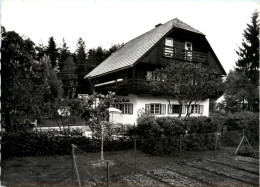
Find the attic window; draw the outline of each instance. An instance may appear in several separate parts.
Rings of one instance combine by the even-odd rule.
[[[173,47],[173,39],[171,38],[165,38],[165,46],[164,55],[167,57],[171,57],[175,56],[173,55],[175,51],[175,49]]]
[[[186,49],[185,55],[185,59],[189,61],[192,61],[192,43],[190,42],[185,42],[185,51]]]

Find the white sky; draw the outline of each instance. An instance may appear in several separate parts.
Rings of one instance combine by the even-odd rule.
[[[46,46],[50,35],[54,37],[57,44],[61,44],[63,37],[73,53],[78,39],[81,36],[86,44],[87,49],[100,46],[108,49],[112,44],[125,43],[151,29],[158,23],[164,23],[176,17],[198,30],[204,33],[227,73],[234,66],[237,59],[235,51],[241,43],[243,30],[246,28],[246,24],[250,22],[253,11],[256,9],[260,10],[260,4],[253,0],[243,0],[237,1],[229,0],[221,0],[217,1],[211,0],[192,1],[162,0],[102,0],[5,0],[1,4],[1,24],[9,31],[13,30],[20,34],[28,37],[37,44],[42,42]]]

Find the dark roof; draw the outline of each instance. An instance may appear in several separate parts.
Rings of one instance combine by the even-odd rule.
[[[113,54],[110,56],[94,69],[89,73],[85,76],[85,78],[90,77],[95,77],[111,72],[127,68],[133,66],[135,62],[139,59],[149,50],[163,37],[171,30],[174,28],[177,28],[186,30],[203,35],[204,34],[183,22],[177,18],[175,18],[161,25],[160,25],[149,31],[132,40],[131,40]]]

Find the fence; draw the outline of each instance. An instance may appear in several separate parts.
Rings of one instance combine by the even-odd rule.
[[[222,149],[223,146],[230,146],[237,148],[243,137],[243,131],[239,130],[240,131],[230,131],[219,133],[210,133],[194,134],[175,136],[170,138],[150,139],[123,141],[113,142],[113,144],[109,144],[109,142],[104,142],[104,160],[101,160],[101,152],[89,153],[86,146],[82,146],[72,145],[72,157],[73,161],[72,172],[72,179],[75,183],[75,179],[80,185],[114,185],[120,183],[121,186],[123,178],[146,170],[141,162],[143,160],[141,152],[144,152],[152,154],[172,154],[183,155],[186,151],[207,150],[213,150],[217,151]],[[116,151],[115,147],[119,148]]]
[[[103,146],[105,147],[103,154],[104,160],[101,160],[101,153],[89,153],[85,150],[84,146],[79,146],[72,144],[72,157],[73,161],[72,170],[72,181],[74,183],[76,179],[80,187],[81,186],[90,185],[90,186],[97,185],[107,185],[112,183],[114,184],[118,183],[122,183],[122,177],[136,173],[136,141],[127,141],[128,147],[131,143],[133,149],[130,149],[117,152],[107,151],[110,150],[105,148],[109,146],[107,145]],[[115,141],[113,146],[117,146],[122,147],[122,142],[115,143]]]

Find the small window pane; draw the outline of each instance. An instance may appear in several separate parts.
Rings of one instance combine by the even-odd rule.
[[[165,41],[165,46],[173,47],[173,39],[171,38],[166,38]]]

